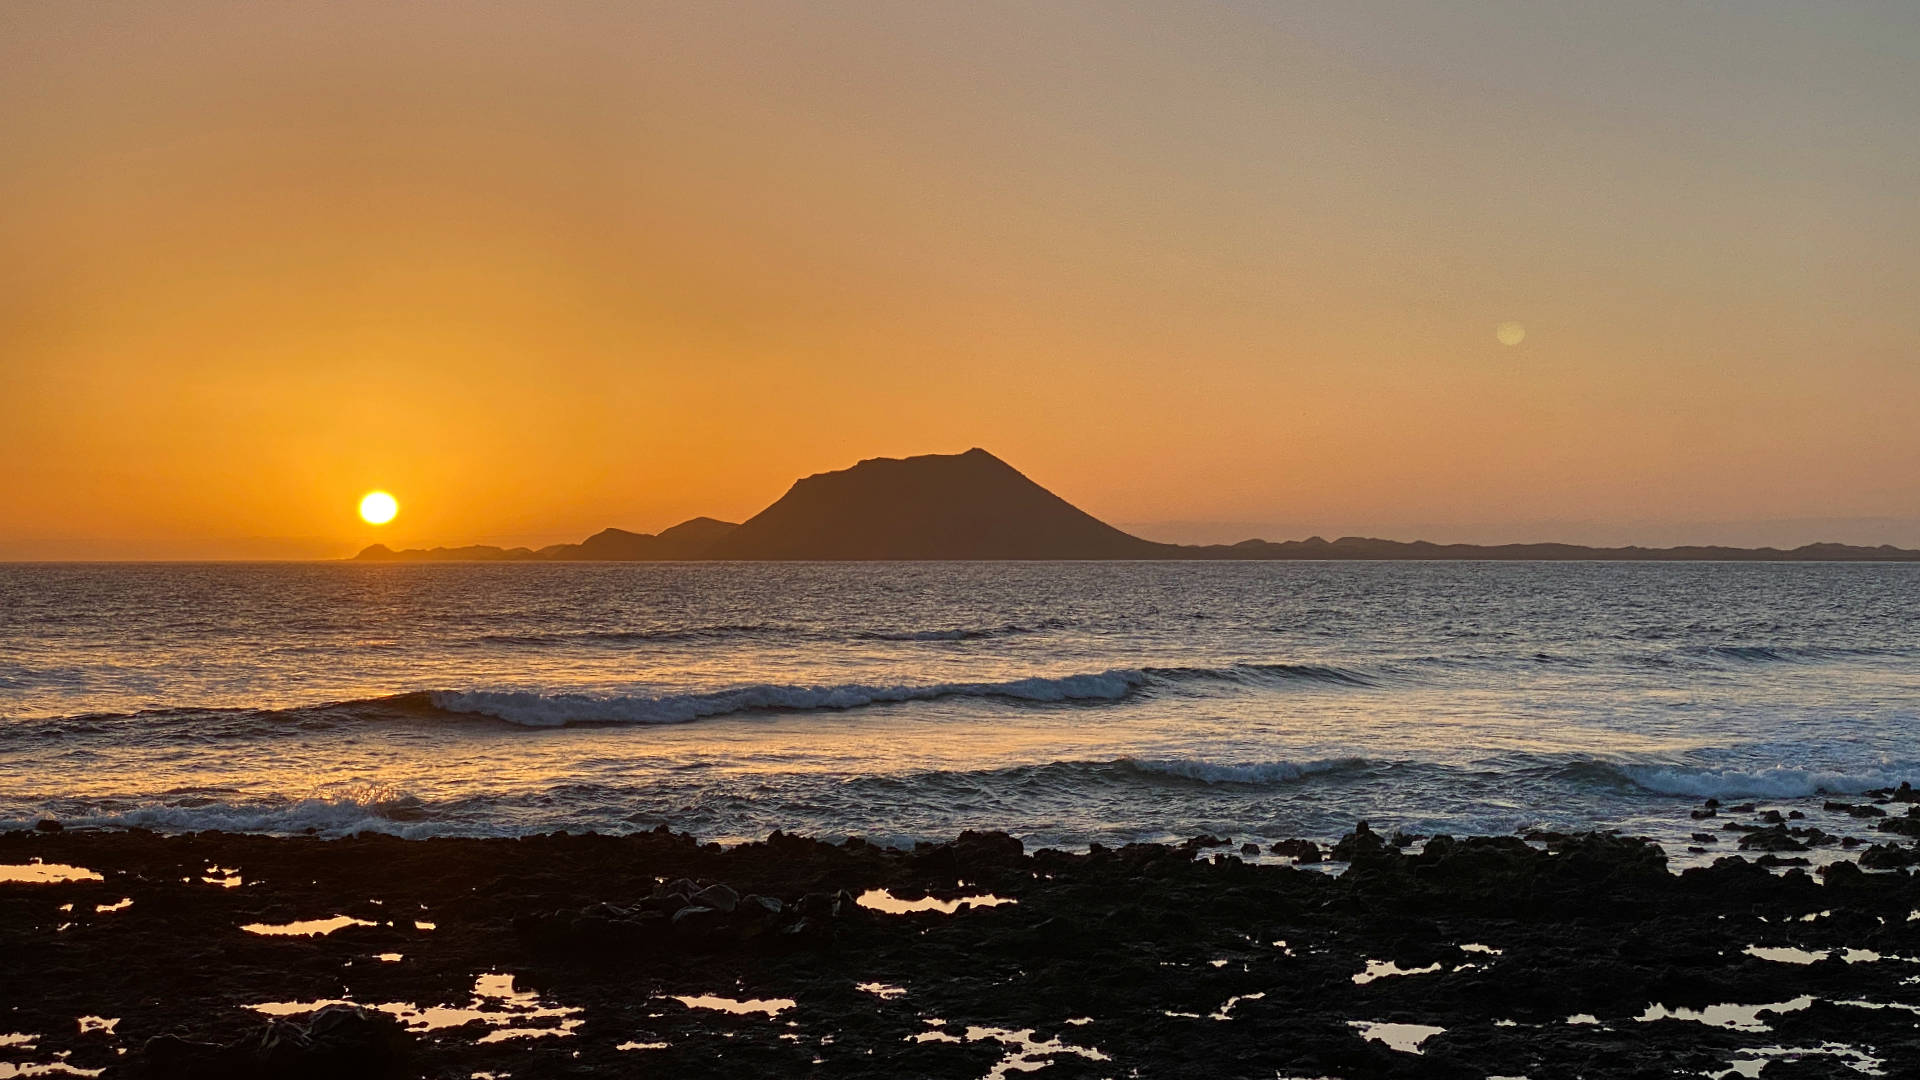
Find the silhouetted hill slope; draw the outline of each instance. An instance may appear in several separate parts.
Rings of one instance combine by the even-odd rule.
[[[370,545],[355,557],[357,561],[679,561],[699,559],[708,548],[738,525],[701,516],[654,534],[637,533],[610,527],[577,544],[552,544],[536,551],[521,547],[507,549],[482,545],[454,548],[410,549],[395,551],[381,544]]]
[[[1250,540],[1232,545],[1188,546],[1157,543],[1132,536],[1081,511],[984,450],[976,448],[961,454],[867,459],[849,468],[799,479],[782,498],[739,526],[700,516],[653,535],[609,528],[578,544],[553,545],[536,551],[482,546],[394,551],[375,543],[355,557],[363,561],[885,560],[1042,559],[1338,560],[1815,561],[1920,562],[1920,550],[1814,543],[1790,550],[1707,546],[1668,548],[1597,548],[1566,544],[1446,545],[1355,537],[1277,542]]]
[[[710,558],[762,560],[1128,559],[1166,557],[1171,547],[1133,537],[1081,511],[984,450],[976,448],[961,454],[867,459],[846,470],[817,474],[796,482],[786,495],[724,537],[709,552]]]
[[[698,517],[655,534],[636,533],[615,528],[608,528],[575,545],[554,545],[540,550],[539,557],[559,561],[622,561],[698,559],[719,540],[739,526],[707,517]]]
[[[526,547],[504,548],[487,545],[472,545],[455,548],[437,547],[430,549],[406,549],[397,551],[376,543],[361,551],[355,558],[361,561],[517,561],[538,558],[537,554]]]
[[[1171,557],[1193,559],[1245,560],[1604,561],[1850,561],[1855,562],[1920,561],[1920,551],[1887,546],[1869,547],[1827,543],[1809,544],[1793,549],[1690,546],[1667,548],[1624,547],[1604,548],[1555,543],[1491,545],[1454,544],[1442,545],[1424,541],[1407,542],[1347,536],[1333,541],[1313,537],[1300,541],[1271,542],[1253,539],[1236,544],[1176,548],[1181,554]]]

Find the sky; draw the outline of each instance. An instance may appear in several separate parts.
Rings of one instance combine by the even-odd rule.
[[[699,513],[740,521],[805,475],[872,457],[987,448],[1089,512],[1162,540],[1360,534],[1476,541],[1920,542],[1920,9],[1911,5],[1411,3],[750,4],[290,2],[182,3],[0,5],[0,479],[0,558],[305,558],[390,546],[571,541],[609,525],[650,532]],[[400,515],[376,529],[354,511],[374,488],[397,496]]]

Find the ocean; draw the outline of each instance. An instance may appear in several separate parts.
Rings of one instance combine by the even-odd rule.
[[[1920,566],[1899,564],[1119,562],[1108,563],[84,564],[0,565],[0,829],[51,816],[73,824],[349,835],[366,829],[411,836],[673,829],[728,843],[784,831],[901,844],[990,827],[1063,849],[1213,834],[1239,843],[1340,836],[1363,818],[1377,829],[1460,835],[1607,828],[1658,838],[1681,863],[1701,800],[1761,800],[1784,811],[1920,776]]]

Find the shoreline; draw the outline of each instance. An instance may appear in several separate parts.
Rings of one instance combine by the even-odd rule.
[[[1426,839],[1404,848],[1361,827],[1330,850],[1302,841],[1289,854],[1345,861],[1341,874],[1246,860],[1226,841],[1029,852],[1005,833],[972,833],[907,851],[781,835],[727,849],[667,831],[487,839],[318,838],[49,828],[0,834],[0,873],[68,881],[0,881],[0,1068],[43,1067],[20,1075],[518,1077],[616,1075],[1002,1076],[1044,1066],[1048,1076],[1413,1076],[1856,1075],[1920,1064],[1920,877],[1896,864],[1918,858],[1907,789],[1867,803],[1899,827],[1813,873],[1782,862],[1771,836],[1792,838],[1787,821],[1746,825],[1747,852],[1674,874],[1658,845],[1608,834]]]

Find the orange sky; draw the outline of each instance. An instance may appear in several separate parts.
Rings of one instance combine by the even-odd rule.
[[[1920,543],[1920,19],[1910,11],[1721,5],[866,5],[360,4],[14,5],[0,11],[0,477],[0,557],[336,557],[367,543],[550,543],[613,524],[650,531],[695,514],[744,518],[802,475],[874,456],[987,447],[1094,514],[1176,540],[1215,528],[1388,533],[1417,526],[1438,538],[1781,541],[1754,524],[1794,518],[1816,534],[1872,517],[1892,541]],[[354,504],[373,487],[399,496],[401,517],[380,531],[358,523]],[[1504,320],[1526,324],[1519,347],[1494,340]]]

